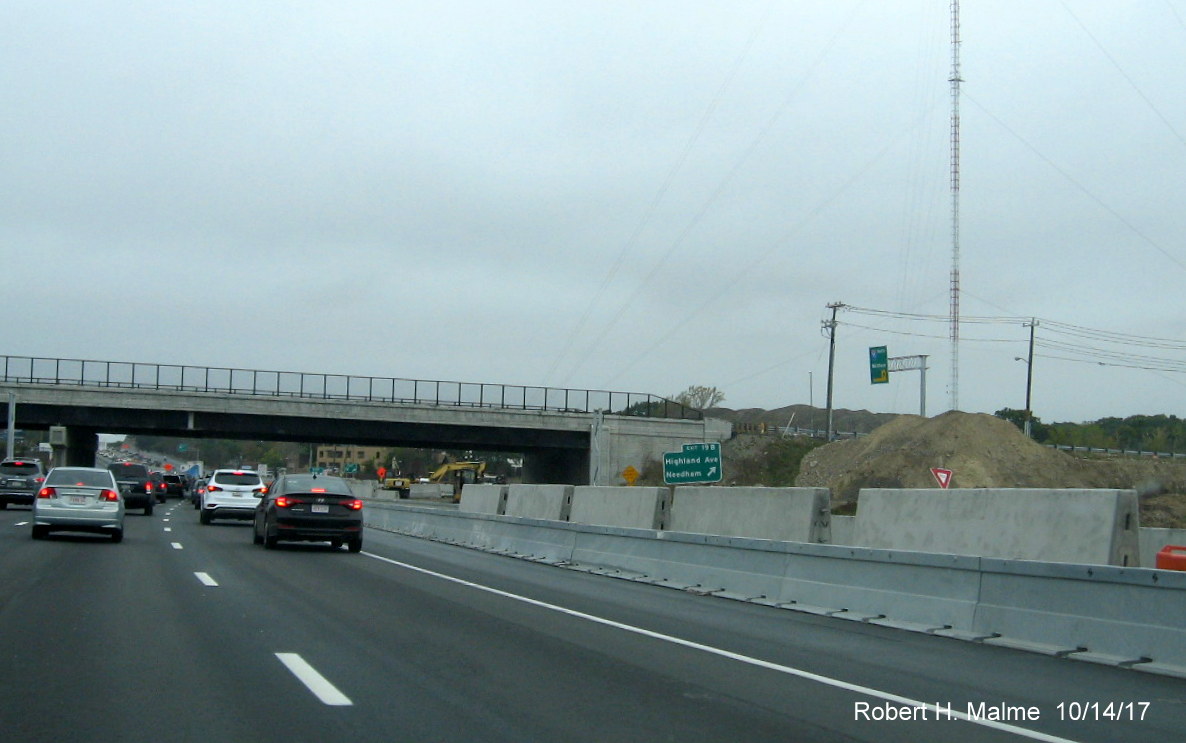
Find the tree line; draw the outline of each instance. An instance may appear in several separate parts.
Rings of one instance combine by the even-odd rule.
[[[1040,443],[1052,445],[1169,453],[1186,452],[1186,420],[1170,415],[1135,415],[1124,418],[1108,417],[1091,422],[1079,423],[1044,423],[1036,416],[1031,419],[1031,434],[1033,439]],[[997,417],[1010,421],[1024,430],[1025,411],[1007,408],[995,412]]]

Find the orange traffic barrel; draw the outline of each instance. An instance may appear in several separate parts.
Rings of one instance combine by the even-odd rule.
[[[1186,546],[1166,545],[1156,554],[1156,569],[1186,571]]]

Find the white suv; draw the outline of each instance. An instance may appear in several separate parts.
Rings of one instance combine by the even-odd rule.
[[[219,469],[212,474],[201,497],[200,512],[200,523],[209,524],[216,518],[247,520],[253,519],[256,508],[261,498],[266,492],[266,487],[258,473],[250,470]]]

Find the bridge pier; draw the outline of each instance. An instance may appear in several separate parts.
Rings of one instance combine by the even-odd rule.
[[[96,465],[96,456],[99,449],[98,431],[92,428],[71,427],[67,428],[67,445],[65,449],[63,460],[65,466],[77,466],[92,467]]]
[[[589,465],[587,452],[579,450],[571,450],[555,449],[528,451],[524,453],[523,470],[523,482],[557,484],[586,485],[589,480]]]

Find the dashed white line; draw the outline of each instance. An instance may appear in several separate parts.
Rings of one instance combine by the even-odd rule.
[[[298,653],[275,653],[276,657],[324,704],[332,706],[352,706],[353,702],[343,694],[302,658]]]
[[[166,527],[162,530],[165,532],[171,532],[172,530],[172,528],[170,527]]]
[[[172,542],[171,545],[173,549],[177,550],[181,550],[183,549],[183,545],[181,543],[177,542]]]
[[[208,573],[202,572],[195,572],[194,574],[200,582],[209,587],[216,587],[219,585]]]

